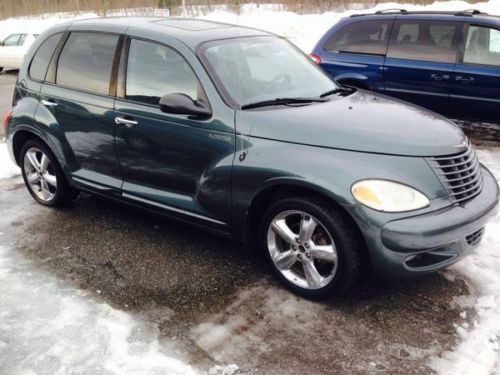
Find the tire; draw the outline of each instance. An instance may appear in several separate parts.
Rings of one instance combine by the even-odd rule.
[[[280,281],[293,292],[309,299],[319,299],[341,297],[351,290],[361,276],[362,262],[362,248],[363,244],[351,222],[341,210],[320,200],[303,197],[282,198],[270,206],[265,212],[260,223],[259,236],[259,245],[274,272]],[[310,229],[314,227],[314,221],[316,225],[309,236]],[[317,274],[311,268],[311,261]],[[285,226],[293,232],[286,231]],[[295,246],[291,244],[295,238]],[[304,231],[299,230],[303,225]]]
[[[75,200],[78,195],[78,190],[70,186],[57,160],[54,155],[46,145],[39,141],[35,140],[29,140],[22,146],[20,157],[20,161],[23,179],[29,192],[36,201],[42,205],[50,207],[65,206],[70,204]]]
[[[4,68],[2,67],[0,67],[0,74],[2,72]]]

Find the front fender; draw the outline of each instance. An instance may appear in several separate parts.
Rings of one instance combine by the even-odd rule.
[[[359,205],[350,192],[354,183],[363,179],[383,179],[402,182],[423,192],[431,199],[442,205],[450,204],[446,192],[433,171],[424,158],[387,155],[318,147],[251,137],[246,137],[243,142],[247,148],[238,151],[233,167],[233,204],[232,211],[233,235],[237,240],[245,238],[249,211],[253,201],[260,193],[273,186],[296,186],[316,192],[343,206],[353,215],[357,215],[356,221],[366,220],[365,209],[355,210]],[[398,214],[378,216],[380,221],[397,219]]]

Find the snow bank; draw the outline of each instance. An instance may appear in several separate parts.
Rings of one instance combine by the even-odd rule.
[[[456,327],[460,340],[459,344],[455,350],[443,353],[439,358],[435,358],[431,361],[431,365],[438,373],[454,375],[463,374],[485,375],[490,374],[500,374],[500,214],[487,226],[484,238],[476,253],[466,258],[451,268],[449,273],[457,273],[466,276],[478,290],[478,294],[474,296],[473,305],[477,313],[472,326],[463,325]],[[478,150],[480,161],[488,167],[500,181],[500,148],[490,150]],[[470,301],[464,301],[464,308],[469,307]]]
[[[176,353],[169,353],[158,339],[159,331],[157,326],[140,321],[129,314],[116,310],[105,304],[97,302],[86,292],[72,288],[52,276],[34,268],[31,262],[18,256],[5,247],[0,246],[0,295],[2,300],[0,304],[0,368],[3,374],[66,374],[70,373],[109,374],[194,374],[198,371],[176,358]]]
[[[0,179],[5,178],[9,178],[21,174],[20,168],[16,165],[14,163],[9,156],[6,144],[0,141]]]

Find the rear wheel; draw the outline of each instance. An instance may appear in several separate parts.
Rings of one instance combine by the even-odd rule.
[[[296,293],[308,298],[316,299],[343,295],[350,290],[360,276],[361,262],[360,252],[362,244],[351,224],[340,210],[321,201],[307,198],[285,198],[273,204],[264,214],[260,230],[260,244],[274,272],[287,287]]]
[[[23,146],[21,152],[21,166],[23,178],[30,193],[37,202],[45,206],[59,206],[66,205],[74,201],[78,195],[78,191],[69,185],[63,172],[53,153],[41,142],[34,140],[29,140]]]

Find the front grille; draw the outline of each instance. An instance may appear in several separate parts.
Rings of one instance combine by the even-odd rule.
[[[430,163],[446,188],[451,199],[455,202],[462,202],[472,198],[481,192],[483,185],[483,178],[477,156],[472,146],[469,144],[467,150],[461,153],[447,156],[429,158]]]
[[[484,227],[480,229],[467,236],[466,237],[466,242],[467,240],[468,245],[473,246],[479,243],[484,233],[485,228]]]

